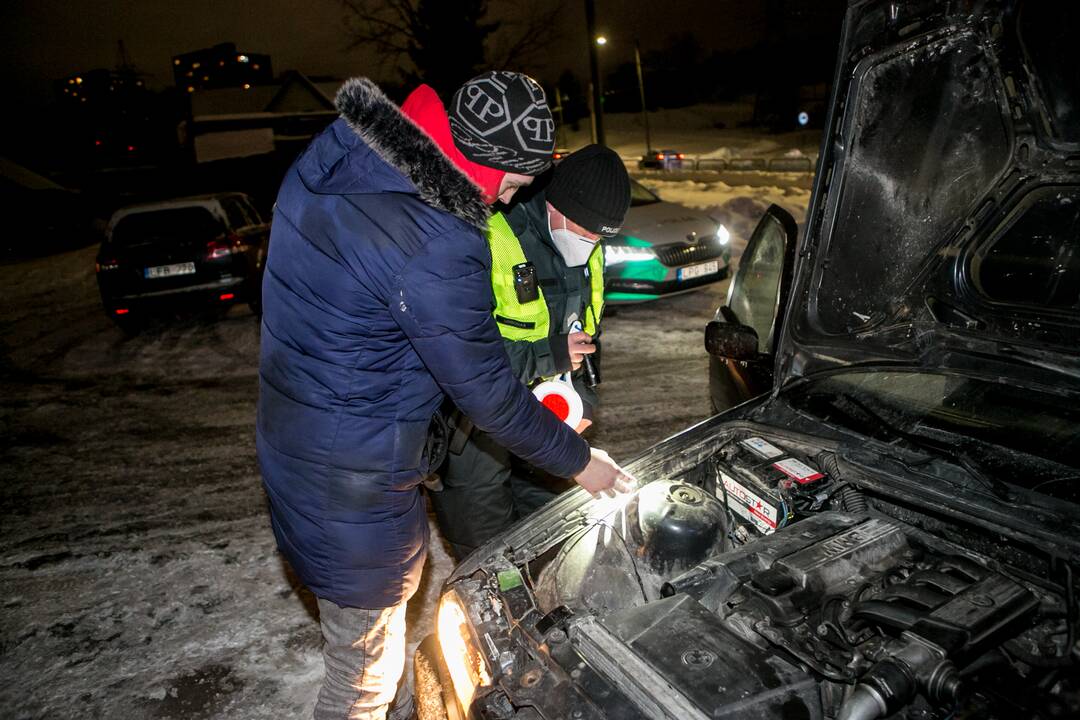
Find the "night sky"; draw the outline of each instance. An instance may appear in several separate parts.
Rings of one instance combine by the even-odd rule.
[[[275,74],[295,68],[309,75],[344,77],[363,74],[383,80],[392,70],[379,68],[378,58],[365,48],[349,50],[343,8],[337,0],[264,0],[257,2],[198,0],[8,0],[4,5],[0,46],[5,87],[29,109],[50,101],[53,80],[77,72],[118,64],[117,40],[123,39],[129,59],[147,76],[149,87],[157,90],[172,84],[170,56],[232,40],[241,51],[270,53]],[[703,50],[731,50],[752,45],[761,39],[766,29],[764,0],[596,0],[597,27],[611,39],[600,62],[613,66],[632,60],[632,39],[638,36],[644,51],[662,47],[672,35],[692,31]],[[588,75],[583,0],[567,0],[561,29],[562,39],[552,50],[544,67],[527,68],[542,80],[554,80],[563,69],[572,69],[582,80]],[[488,4],[493,12],[521,5],[493,0]]]

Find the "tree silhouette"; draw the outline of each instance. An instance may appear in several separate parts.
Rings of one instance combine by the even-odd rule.
[[[485,69],[518,69],[537,60],[542,52],[554,39],[555,22],[562,9],[562,3],[517,3],[512,0],[498,0],[490,6],[488,0],[340,0],[347,12],[347,31],[350,37],[350,47],[371,46],[377,50],[384,65],[396,65],[406,83],[426,82],[446,101],[461,83]]]

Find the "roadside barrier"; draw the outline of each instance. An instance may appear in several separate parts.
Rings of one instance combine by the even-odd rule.
[[[681,170],[708,171],[722,172],[726,171],[737,172],[786,172],[813,173],[816,166],[817,156],[801,156],[759,157],[735,157],[729,158],[685,157]],[[622,157],[628,168],[636,168],[639,158]],[[679,172],[680,169],[673,169],[665,172]]]

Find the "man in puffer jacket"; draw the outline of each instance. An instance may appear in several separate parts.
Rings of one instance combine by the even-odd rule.
[[[494,71],[473,79],[456,93],[448,114],[432,89],[422,85],[398,109],[367,79],[348,80],[337,95],[340,118],[317,136],[289,170],[278,194],[264,279],[257,450],[277,544],[299,577],[318,598],[326,672],[315,710],[315,718],[384,718],[403,668],[405,603],[416,590],[426,555],[427,520],[418,485],[440,460],[437,409],[446,395],[479,427],[512,452],[556,476],[571,477],[592,493],[624,488],[628,477],[604,452],[595,450],[537,402],[513,374],[492,314],[491,259],[484,235],[491,202],[508,199],[549,165],[554,128],[542,89],[526,75]]]

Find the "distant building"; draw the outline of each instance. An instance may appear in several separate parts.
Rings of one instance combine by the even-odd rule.
[[[146,86],[141,76],[132,68],[96,69],[76,73],[55,81],[54,86],[60,104],[70,121],[61,141],[65,146],[64,152],[71,161],[106,165],[118,162],[141,162],[160,153],[163,140],[167,138],[168,123],[160,122],[155,96]]]
[[[337,113],[332,99],[341,81],[315,83],[298,71],[289,71],[277,82],[249,87],[197,90],[191,93],[191,117],[181,128],[182,141],[191,147],[196,163],[274,153],[295,153],[302,149],[313,136],[336,118]]]
[[[146,93],[143,80],[133,72],[104,69],[96,69],[74,74],[56,81],[54,85],[58,98],[61,102],[75,105],[98,104],[115,104],[132,95],[142,95]]]
[[[172,60],[175,84],[178,88],[189,93],[206,89],[229,88],[248,88],[274,82],[270,55],[237,51],[235,43],[222,43],[209,48],[174,56]]]

